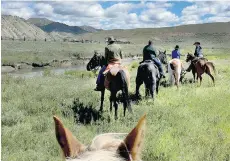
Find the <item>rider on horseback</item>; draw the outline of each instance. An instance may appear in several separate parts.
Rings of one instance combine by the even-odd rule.
[[[194,42],[196,43],[192,44],[196,46],[194,54],[195,58],[191,61],[191,63],[187,69],[185,70],[188,72],[190,72],[191,71],[194,64],[196,64],[196,62],[200,59],[201,59],[206,62],[207,60],[207,59],[203,57],[202,48],[200,45],[200,42]]]
[[[97,81],[96,83],[97,85],[95,89],[93,90],[97,91],[101,91],[103,89],[104,85],[104,80],[105,78],[103,73],[107,70],[108,65],[119,64],[121,63],[122,56],[122,52],[120,46],[120,45],[114,43],[115,41],[115,39],[111,36],[112,37],[108,37],[108,44],[105,48],[105,57],[106,65],[102,67],[98,75]]]
[[[195,56],[199,58],[203,57],[202,51],[202,47],[200,46],[200,42],[194,42],[196,43],[192,44],[196,46],[195,50],[194,55]]]
[[[172,59],[176,59],[174,58],[179,59],[180,59],[180,54],[181,56],[179,49],[179,45],[176,45],[175,48],[176,49],[172,51]]]
[[[156,64],[159,70],[159,72],[161,76],[161,77],[165,78],[164,71],[163,73],[163,68],[161,62],[156,58],[157,52],[157,50],[153,47],[152,42],[153,41],[149,40],[148,45],[145,46],[143,50],[143,61],[141,63],[147,60],[151,60],[155,63],[153,64]]]

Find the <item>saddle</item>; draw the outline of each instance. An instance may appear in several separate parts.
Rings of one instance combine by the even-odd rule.
[[[122,68],[120,63],[111,63],[109,64],[108,64],[104,72],[102,73],[105,75],[109,72],[114,76],[116,76],[120,69]]]
[[[155,61],[150,60],[147,60],[140,62],[140,65],[151,64],[155,65],[154,66],[157,70],[157,77],[160,78],[160,74],[158,66],[153,62]]]
[[[109,86],[111,81],[117,74],[120,70],[123,70],[125,72],[126,78],[127,84],[128,82],[128,86],[129,88],[130,77],[129,73],[126,67],[125,66],[121,66],[121,64],[119,63],[110,63],[112,64],[108,64],[108,65],[104,72],[102,73],[105,75],[105,79],[104,84],[105,88],[109,90]]]

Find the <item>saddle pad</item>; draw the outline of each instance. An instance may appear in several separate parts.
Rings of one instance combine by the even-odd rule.
[[[110,70],[110,72],[113,76],[117,76],[116,75],[120,69],[122,69],[122,67],[120,65],[120,63],[114,63],[112,64],[113,63],[109,64],[108,65],[104,72],[103,73],[105,76]]]
[[[112,69],[108,71],[105,77],[104,85],[106,89],[110,90],[109,87],[111,81],[121,69],[122,70],[125,72],[127,84],[129,89],[130,81],[130,76],[128,71],[126,67],[118,66],[120,67],[114,67],[113,71]],[[113,72],[115,73],[112,73]]]

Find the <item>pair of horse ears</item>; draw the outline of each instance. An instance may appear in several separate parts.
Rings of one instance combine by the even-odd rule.
[[[140,160],[140,158],[142,147],[144,137],[146,120],[146,115],[142,116],[135,128],[130,132],[124,140],[124,142],[120,144],[117,150],[117,153],[126,160],[128,161],[135,160]],[[85,146],[79,142],[67,128],[65,128],[61,121],[58,117],[54,116],[55,127],[56,137],[59,144],[60,145],[65,157],[76,157],[86,149],[86,146]]]

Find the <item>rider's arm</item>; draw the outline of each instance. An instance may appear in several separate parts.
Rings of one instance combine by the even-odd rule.
[[[151,54],[153,55],[151,55],[152,59],[156,58],[159,53],[158,52],[155,48],[152,48]]]

